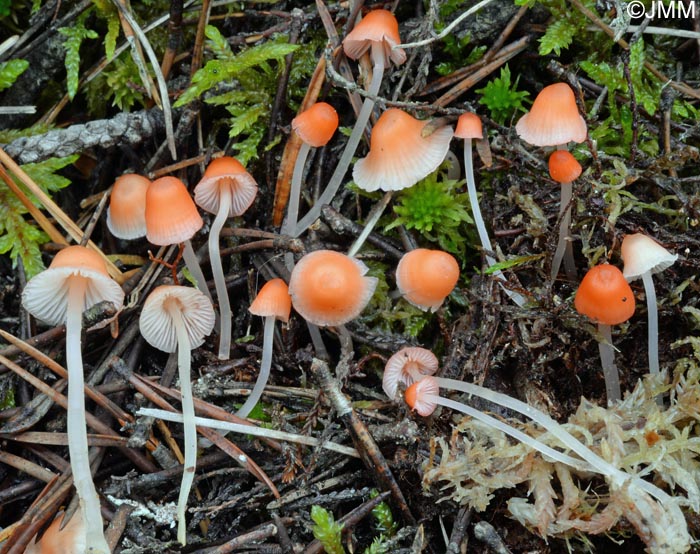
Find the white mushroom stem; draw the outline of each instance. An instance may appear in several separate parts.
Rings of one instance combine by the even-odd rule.
[[[374,206],[365,223],[363,230],[352,245],[348,252],[348,257],[353,257],[357,254],[383,213],[390,201],[393,195],[393,191],[387,191],[378,204]]]
[[[641,275],[644,286],[647,304],[648,318],[648,359],[650,374],[655,375],[660,372],[658,352],[658,316],[656,295],[651,273],[648,271]]]
[[[260,371],[254,387],[246,401],[241,408],[237,411],[235,415],[241,418],[247,417],[256,405],[261,397],[266,384],[269,378],[271,367],[273,350],[274,327],[276,319],[274,316],[267,316],[264,321],[263,348]]]
[[[372,77],[368,91],[368,95],[365,99],[346,147],[325,189],[314,205],[298,223],[292,236],[298,237],[320,216],[322,206],[330,203],[340,186],[361,139],[375,103],[374,99],[378,94],[384,71],[384,46],[380,43],[373,43],[371,52],[371,56],[374,63]]]
[[[177,538],[182,545],[186,545],[186,522],[185,513],[190,490],[193,482],[196,463],[196,450],[197,446],[194,405],[190,380],[191,360],[191,347],[186,327],[181,312],[175,301],[170,301],[164,305],[174,324],[178,342],[177,353],[183,417],[184,437],[184,462],[183,473],[177,506],[178,526]]]
[[[217,295],[221,319],[218,358],[223,361],[230,358],[232,315],[220,253],[219,243],[221,231],[229,214],[231,202],[231,194],[230,187],[226,185],[220,188],[220,202],[218,211],[210,229],[208,243],[210,262]]]
[[[464,145],[464,161],[468,193],[473,214],[474,220],[483,249],[489,252],[494,251],[480,210],[475,183],[472,156],[472,138],[466,138]],[[525,305],[526,299],[518,293],[507,288],[504,284],[506,280],[501,270],[496,270],[493,274],[498,280],[501,287],[507,295],[517,305],[521,307]],[[487,254],[486,260],[489,267],[493,266],[497,261]]]
[[[214,304],[212,296],[208,288],[206,280],[202,271],[198,260],[193,248],[190,240],[184,241],[183,258],[188,269],[194,278],[197,284],[197,288],[206,295],[209,300]]]
[[[587,469],[602,474],[611,480],[612,484],[619,488],[629,480],[638,487],[662,502],[667,502],[672,499],[668,494],[654,485],[617,468],[594,452],[572,435],[560,424],[543,412],[526,403],[504,394],[471,383],[445,378],[435,378],[440,388],[459,391],[479,397],[522,414],[542,427],[566,448],[575,453],[586,463]],[[507,430],[497,425],[500,430],[529,445],[551,458],[576,468],[581,468],[581,461],[553,449],[507,425]],[[491,425],[494,422],[484,419],[490,417],[476,410],[467,412],[462,408],[470,408],[463,404],[430,394],[426,399],[466,413]],[[520,435],[526,435],[528,443]],[[543,446],[546,450],[539,449],[539,445]],[[490,418],[501,425],[500,421]]]
[[[66,358],[69,377],[68,384],[67,432],[71,467],[74,483],[81,506],[86,538],[86,552],[93,554],[109,554],[110,550],[104,538],[99,498],[92,478],[90,466],[85,415],[84,380],[81,346],[82,316],[87,285],[87,278],[76,276],[71,279],[69,287],[66,326]]]
[[[599,341],[598,344],[604,376],[606,389],[607,401],[609,405],[621,400],[621,393],[618,370],[614,362],[614,349],[612,341],[611,325],[599,324],[598,329],[603,340]]]
[[[305,164],[311,149],[310,145],[304,142],[300,149],[294,166],[291,184],[287,216],[279,232],[283,235],[289,235],[293,234],[296,226],[298,217],[301,191],[301,185]],[[285,265],[290,272],[294,269],[294,254],[288,251],[285,255]]]
[[[554,281],[559,272],[560,267],[563,260],[567,277],[572,280],[576,280],[576,270],[573,252],[573,246],[570,237],[571,213],[571,206],[573,195],[573,187],[571,182],[565,182],[561,184],[561,198],[559,214],[560,218],[560,222],[558,242],[552,261],[551,275],[551,280]]]

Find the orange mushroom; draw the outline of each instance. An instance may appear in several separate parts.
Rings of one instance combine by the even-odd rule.
[[[454,288],[458,280],[460,272],[458,263],[452,255],[443,251],[418,248],[407,253],[400,260],[396,270],[396,281],[399,290],[406,300],[415,306],[425,311],[436,311]]]
[[[208,242],[209,255],[218,301],[221,320],[218,355],[219,359],[228,359],[230,355],[232,315],[219,247],[220,234],[227,218],[242,215],[254,201],[258,188],[256,181],[235,158],[224,156],[211,161],[202,178],[194,190],[194,199],[196,204],[209,213],[215,214],[215,218],[210,228]]]
[[[599,333],[604,340],[598,342],[601,359],[606,385],[608,404],[621,400],[621,395],[618,371],[614,363],[614,350],[612,344],[611,325],[616,325],[624,322],[631,318],[635,310],[635,299],[632,291],[622,273],[617,267],[607,264],[601,264],[590,269],[582,280],[576,293],[574,302],[576,310],[581,314],[586,316],[598,324]]]
[[[115,237],[127,240],[139,238],[146,235],[145,209],[146,193],[151,181],[145,177],[135,174],[124,174],[117,178],[112,188],[110,196],[110,204],[107,210],[107,227]]]
[[[276,278],[267,282],[261,289],[249,308],[251,314],[264,317],[263,348],[260,371],[253,389],[243,406],[236,412],[236,416],[243,418],[247,417],[260,399],[270,374],[273,350],[274,324],[277,319],[286,323],[289,319],[292,304],[287,285],[282,279]]]
[[[558,243],[552,260],[551,277],[552,281],[557,277],[563,259],[568,278],[573,280],[576,276],[576,270],[572,243],[570,235],[572,201],[573,197],[573,187],[572,182],[582,174],[582,167],[572,154],[565,150],[557,150],[550,155],[549,162],[549,172],[552,179],[561,184],[561,195],[559,215],[560,220]]]
[[[294,308],[310,323],[320,326],[339,326],[357,317],[371,299],[377,284],[377,278],[364,276],[369,269],[362,262],[338,252],[327,250],[318,250],[305,255],[296,265],[291,275],[289,286],[289,292]]]
[[[78,510],[66,524],[64,521],[65,513],[60,511],[44,533],[39,541],[34,540],[27,547],[24,554],[80,554],[86,551],[86,545],[85,532],[81,510]]]

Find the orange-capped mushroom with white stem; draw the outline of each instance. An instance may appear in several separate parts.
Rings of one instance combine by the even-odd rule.
[[[456,259],[450,254],[444,251],[419,248],[408,252],[401,258],[396,269],[396,282],[400,293],[408,302],[422,310],[434,312],[441,306],[447,296],[452,292],[459,278],[460,270]]]
[[[325,189],[314,205],[296,226],[293,236],[298,237],[319,217],[322,206],[330,203],[340,186],[359,144],[375,103],[374,99],[378,94],[384,71],[392,60],[397,66],[405,62],[407,54],[401,49],[395,48],[400,42],[398,22],[393,14],[387,10],[379,9],[368,12],[343,41],[343,48],[346,55],[356,60],[369,51],[373,67],[372,77],[368,90],[368,94],[364,101],[354,127],[339,161]]]
[[[317,102],[308,109],[299,114],[291,121],[292,130],[298,135],[302,142],[293,171],[287,216],[281,228],[281,234],[286,235],[293,234],[297,223],[302,179],[305,163],[311,148],[316,148],[327,145],[338,127],[339,121],[337,112],[331,105],[325,102]],[[290,272],[292,268],[287,264]]]
[[[124,293],[120,286],[109,277],[104,261],[95,251],[83,246],[69,246],[60,251],[54,258],[48,269],[33,277],[24,288],[22,295],[22,304],[27,311],[39,319],[53,325],[66,324],[66,363],[69,377],[68,384],[67,432],[71,469],[82,512],[87,547],[90,554],[108,554],[109,550],[103,532],[99,498],[91,475],[85,416],[84,382],[81,341],[83,311],[102,301],[109,301],[119,310],[123,305]],[[107,320],[100,325],[107,325]]]
[[[207,283],[190,240],[203,225],[203,221],[197,210],[196,206],[185,185],[180,179],[170,176],[165,176],[153,181],[147,190],[145,215],[147,230],[147,241],[160,246],[179,244],[184,244],[182,255],[188,269],[196,280],[198,289],[202,292],[213,302]]]
[[[611,326],[622,323],[631,318],[635,310],[635,299],[631,289],[620,270],[616,267],[609,264],[601,264],[590,269],[583,278],[575,295],[574,303],[577,311],[597,323],[599,332],[603,340],[598,342],[600,357],[605,380],[607,400],[609,405],[621,400],[621,394],[618,370],[614,362],[614,349],[612,343]]]
[[[188,496],[193,482],[196,463],[197,443],[194,404],[190,379],[191,361],[191,350],[201,345],[214,328],[215,315],[211,301],[202,293],[195,288],[173,285],[163,285],[154,289],[146,299],[139,320],[140,333],[150,345],[162,351],[170,353],[177,352],[183,417],[184,439],[184,465],[177,507],[178,521],[177,539],[182,545],[186,545],[186,523],[185,514]]]
[[[234,415],[243,418],[247,417],[253,409],[261,397],[265,386],[269,378],[272,363],[274,328],[275,321],[278,319],[285,323],[288,322],[291,310],[291,298],[289,294],[287,285],[282,279],[276,278],[267,282],[261,289],[249,308],[251,314],[264,317],[263,349],[259,374],[253,389],[243,406]]]
[[[382,383],[382,387],[384,391],[390,399],[395,400],[400,382],[406,387],[426,376],[435,374],[439,366],[438,358],[429,350],[419,347],[406,347],[401,349],[391,356],[385,365]]]
[[[117,178],[110,194],[110,204],[107,210],[107,227],[115,237],[126,240],[131,240],[146,236],[145,206],[147,190],[151,183],[148,178],[135,174],[124,174]]]
[[[387,191],[381,201],[375,206],[365,222],[364,228],[349,250],[347,255],[354,256],[359,250],[391,199],[393,192],[410,187],[437,169],[446,157],[453,134],[452,127],[442,126],[425,132],[429,121],[422,121],[399,109],[391,108],[383,113],[372,130],[370,141],[370,149],[366,157],[358,160],[353,167],[353,179],[357,186],[369,192],[380,190]]]
[[[582,167],[570,152],[563,150],[557,150],[550,155],[548,165],[551,178],[561,185],[561,194],[559,215],[560,223],[557,247],[553,257],[550,277],[553,282],[559,272],[560,267],[563,259],[567,277],[572,280],[576,280],[576,269],[570,233],[573,195],[573,182],[582,174]]]
[[[621,256],[624,262],[623,275],[628,282],[641,277],[644,286],[647,305],[648,323],[648,360],[650,373],[654,375],[660,373],[658,350],[658,314],[655,288],[652,279],[652,275],[663,271],[674,264],[678,256],[671,253],[649,236],[639,233],[624,236],[621,248]]]
[[[475,184],[472,154],[472,139],[482,140],[483,136],[483,127],[480,119],[476,114],[467,112],[459,117],[454,136],[464,139],[464,162],[468,193],[476,227],[483,248],[488,252],[494,252],[480,208]],[[501,270],[495,270],[494,274],[505,293],[519,306],[524,306],[526,301],[524,297],[518,293],[509,289],[503,284],[506,280]],[[487,253],[486,260],[489,267],[493,266],[497,261]]]
[[[219,340],[218,358],[223,360],[230,358],[232,315],[219,248],[220,234],[226,220],[230,217],[240,216],[248,209],[255,199],[258,189],[256,181],[235,158],[224,156],[211,161],[202,178],[193,191],[196,205],[208,212],[216,215],[209,232],[208,246],[213,278],[215,283],[221,320]]]

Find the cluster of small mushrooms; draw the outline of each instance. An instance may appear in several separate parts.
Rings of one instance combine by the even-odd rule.
[[[190,382],[190,355],[217,326],[219,359],[230,357],[232,316],[219,249],[219,235],[228,218],[242,215],[254,201],[258,188],[254,179],[236,159],[225,156],[212,160],[191,196],[185,184],[174,176],[162,177],[154,181],[132,174],[120,176],[113,187],[106,221],[113,235],[125,240],[144,236],[154,245],[181,245],[181,253],[198,286],[160,285],[146,299],[140,315],[140,330],[147,343],[167,353],[177,352],[184,427],[184,470],[178,504],[178,540],[186,543],[185,511],[196,463],[195,411]],[[481,121],[471,112],[460,116],[456,130],[444,125],[425,133],[426,123],[399,109],[386,109],[372,128],[369,153],[353,165],[353,182],[366,191],[384,190],[386,195],[368,219],[365,231],[347,253],[317,249],[296,260],[290,253],[284,261],[291,273],[288,285],[279,277],[266,282],[249,308],[251,313],[264,317],[263,348],[258,381],[237,415],[246,417],[259,401],[271,370],[275,320],[289,321],[292,306],[311,327],[341,327],[362,313],[376,289],[377,279],[367,276],[368,267],[354,256],[394,192],[412,186],[438,168],[447,154],[453,135],[464,139],[464,161],[468,190],[477,229],[488,266],[497,262],[479,207],[471,157],[472,139],[483,139]],[[510,434],[554,460],[605,475],[619,492],[665,502],[669,496],[657,487],[606,462],[547,415],[516,399],[472,384],[435,377],[440,362],[429,350],[413,347],[396,352],[386,364],[383,387],[390,399],[399,399],[404,388],[407,405],[423,416],[429,416],[438,404],[464,412]],[[121,309],[125,293],[108,275],[103,259],[89,247],[71,246],[59,252],[48,269],[28,282],[22,297],[26,310],[51,325],[67,324],[66,354],[69,377],[68,428],[70,459],[82,514],[81,522],[64,528],[76,530],[82,542],[74,551],[104,554],[110,551],[104,538],[98,497],[91,477],[86,434],[81,347],[81,312],[104,300]],[[299,219],[300,193],[308,152],[329,142],[338,126],[338,116],[330,105],[320,101],[294,119],[291,126],[303,142],[293,174],[288,212],[280,233],[295,237],[301,235],[335,194],[342,183],[371,114],[386,66],[405,62],[395,18],[388,10],[369,11],[342,43],[346,56],[356,60],[368,52],[373,66],[369,92],[344,151],[326,189],[308,213]],[[671,265],[676,259],[651,238],[637,234],[626,237],[622,245],[624,272],[607,263],[589,269],[575,296],[575,308],[600,326],[599,344],[609,403],[620,399],[621,393],[614,362],[610,327],[628,320],[635,311],[635,298],[626,281],[642,277],[648,302],[650,371],[659,372],[654,289],[650,275]],[[515,126],[520,138],[537,147],[555,147],[548,161],[551,178],[562,185],[558,244],[552,260],[551,279],[556,279],[562,260],[569,279],[576,279],[570,223],[574,203],[573,182],[582,174],[582,167],[566,149],[568,143],[585,141],[588,132],[569,85],[560,83],[543,88],[530,110]],[[446,252],[419,248],[406,253],[396,268],[396,285],[406,301],[424,310],[436,311],[457,284],[460,272],[458,260]],[[439,394],[440,389],[462,391],[517,411],[551,432],[572,455],[551,448],[489,415]],[[213,301],[190,241],[204,224],[197,207],[214,215],[208,239],[209,257],[217,298]],[[501,270],[492,274],[515,304],[526,307],[529,299],[508,287]],[[53,541],[58,534],[55,522],[41,541]],[[681,533],[674,541],[682,552],[690,539]],[[669,508],[670,518],[682,517]]]

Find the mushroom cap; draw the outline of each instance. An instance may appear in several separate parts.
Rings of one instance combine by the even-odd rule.
[[[406,54],[404,50],[391,48],[401,43],[398,22],[392,13],[383,9],[378,9],[367,13],[364,17],[345,38],[342,43],[345,54],[352,59],[357,60],[370,49],[373,43],[381,45],[384,53],[384,67],[388,66],[390,60],[399,65],[406,61]]]
[[[582,174],[582,167],[572,154],[565,150],[555,150],[550,156],[548,164],[551,178],[558,183],[570,183],[577,179]]]
[[[292,303],[287,284],[281,278],[276,278],[267,282],[260,290],[248,309],[251,314],[266,317],[272,316],[286,323],[289,319]]]
[[[364,276],[368,270],[367,266],[360,261],[338,252],[327,250],[318,250],[305,255],[296,265],[292,272],[289,284],[289,290],[294,308],[310,323],[321,326],[336,326],[341,325],[357,317],[370,300],[377,285],[377,278]]]
[[[460,272],[459,266],[455,258],[450,254],[444,251],[419,248],[408,252],[401,258],[396,270],[396,281],[399,290],[406,300],[415,306],[423,310],[436,311],[454,288],[458,280]]]
[[[626,235],[622,241],[621,254],[624,264],[623,271],[623,275],[627,281],[631,281],[641,277],[645,273],[655,274],[663,271],[672,265],[677,260],[678,256],[669,252],[655,240],[648,236],[637,232],[636,234]]]
[[[409,407],[420,415],[424,417],[430,416],[436,409],[437,403],[426,398],[427,395],[439,396],[439,386],[437,380],[433,377],[427,376],[422,379],[411,384],[405,392],[405,400]]]
[[[203,221],[185,185],[180,179],[171,176],[167,176],[154,180],[147,189],[145,214],[147,227],[147,240],[153,244],[162,246],[181,243],[191,238],[203,226]]]
[[[521,117],[516,126],[516,131],[520,138],[535,146],[555,146],[573,141],[579,143],[586,139],[587,129],[585,121],[579,112],[572,89],[565,83],[556,83],[546,87],[537,95],[530,111]]]
[[[139,320],[140,331],[145,340],[152,346],[160,350],[171,353],[177,351],[178,343],[176,329],[170,310],[179,310],[182,316],[189,340],[191,349],[199,347],[213,330],[215,321],[215,314],[211,302],[203,293],[196,289],[188,287],[175,285],[163,285],[154,289],[146,299]]]
[[[123,306],[124,292],[116,282],[109,277],[105,263],[98,253],[84,246],[75,245],[64,248],[56,254],[49,268],[30,279],[22,293],[22,303],[25,309],[39,319],[51,325],[57,325],[65,323],[67,316],[68,300],[70,284],[81,278],[88,280],[81,312],[103,301],[111,302],[119,309]],[[110,321],[103,321],[95,327],[104,327]]]
[[[86,547],[86,540],[83,522],[82,512],[78,510],[73,515],[62,530],[61,528],[65,514],[60,511],[37,543],[35,539],[26,547],[25,554],[67,554],[84,552]]]
[[[121,239],[130,240],[146,236],[145,206],[146,202],[146,193],[151,181],[145,177],[135,174],[124,174],[117,178],[112,188],[110,196],[110,204],[107,210],[107,227],[114,236]]]
[[[228,217],[241,216],[252,204],[258,192],[258,185],[254,178],[248,173],[240,162],[233,157],[223,156],[210,162],[202,178],[194,189],[194,199],[197,205],[209,213],[217,214],[220,206],[220,195],[223,187],[228,187],[231,199],[228,213]]]
[[[478,115],[470,112],[465,112],[459,117],[454,134],[455,137],[465,139],[479,139],[483,138],[483,129],[481,120]]]
[[[404,347],[389,358],[385,366],[382,384],[383,389],[389,398],[395,399],[399,383],[403,383],[406,387],[414,382],[413,374],[417,371],[422,375],[432,375],[436,373],[439,366],[438,358],[429,350],[419,347]]]
[[[353,168],[353,179],[358,186],[367,191],[383,190],[388,191],[400,190],[411,186],[431,173],[439,167],[448,152],[453,132],[452,127],[440,127],[427,137],[421,136],[427,121],[421,121],[398,109],[392,108],[383,113],[372,130],[370,142],[370,150],[366,157],[357,161]]]
[[[609,264],[601,264],[590,269],[583,278],[576,293],[574,302],[576,310],[599,324],[614,325],[624,322],[631,318],[635,310],[635,300],[632,290],[619,269]]]
[[[293,119],[291,124],[292,128],[302,140],[304,142],[312,147],[318,147],[323,146],[328,143],[337,129],[339,124],[338,114],[334,108],[329,104],[325,102],[317,102],[308,109],[299,114]]]

